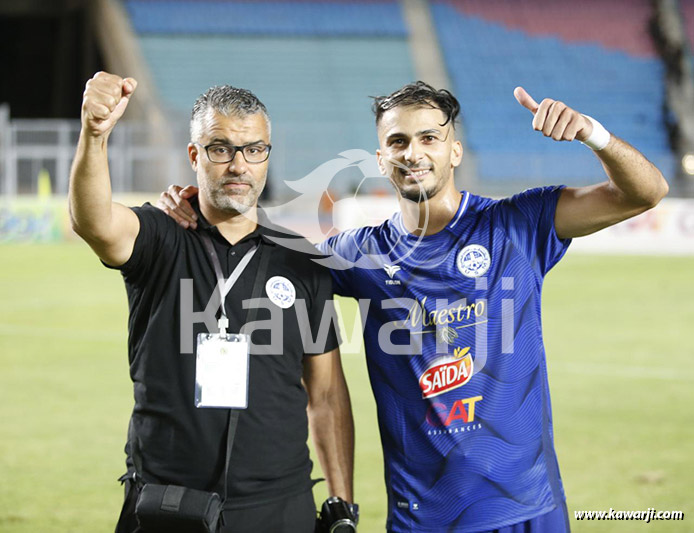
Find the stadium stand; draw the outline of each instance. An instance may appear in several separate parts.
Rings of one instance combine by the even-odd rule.
[[[511,3],[500,0],[435,0],[432,8],[444,56],[457,94],[461,101],[469,149],[476,154],[479,179],[497,181],[512,179],[542,183],[567,181],[573,184],[588,183],[602,175],[601,166],[591,153],[575,143],[552,143],[528,130],[528,112],[517,104],[512,93],[515,86],[522,85],[539,101],[545,97],[558,99],[598,119],[609,129],[639,148],[671,179],[674,169],[663,119],[664,86],[662,64],[657,58],[648,33],[649,4],[647,0],[617,0],[609,3],[592,0],[574,3],[537,0]],[[618,17],[620,25],[611,24]]]
[[[333,37],[342,35],[357,36],[404,36],[406,31],[402,18],[398,15],[397,3],[392,1],[370,2],[346,2],[254,1],[238,2],[232,1],[176,0],[127,0],[126,5],[138,33],[192,34],[222,34],[281,35],[285,36],[304,35]]]
[[[166,105],[184,121],[195,98],[210,86],[227,83],[253,90],[267,106],[273,119],[273,180],[296,180],[346,149],[361,148],[373,152],[377,146],[368,96],[387,93],[412,80],[413,76],[405,26],[398,1],[349,2],[334,1],[326,2],[298,1],[262,2],[130,0],[124,2],[159,91]],[[343,182],[331,185],[345,191],[357,186],[362,177],[352,172]]]
[[[688,39],[690,51],[694,50],[694,1],[690,0],[680,0],[680,11],[681,9],[685,29]]]

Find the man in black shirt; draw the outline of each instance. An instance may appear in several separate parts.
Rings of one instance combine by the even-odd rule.
[[[313,532],[316,510],[311,493],[311,465],[307,447],[308,421],[331,494],[352,502],[353,425],[349,398],[340,362],[337,335],[332,326],[320,328],[323,319],[328,319],[332,290],[330,274],[305,255],[277,244],[288,235],[266,221],[256,202],[265,184],[270,150],[270,122],[265,107],[251,92],[227,86],[210,88],[194,105],[188,154],[200,188],[199,201],[194,206],[198,230],[188,232],[150,204],[131,209],[111,201],[106,141],[136,88],[135,80],[101,72],[87,83],[82,106],[82,127],[70,182],[70,210],[73,227],[108,267],[119,269],[125,280],[130,309],[128,349],[135,403],[128,433],[126,495],[117,533],[139,530],[134,508],[141,482],[184,487],[226,495],[223,517],[224,532]],[[245,373],[220,374],[217,369],[231,360],[220,356],[247,344],[215,344],[228,337],[212,335],[214,343],[201,350],[199,334],[215,333],[248,333],[249,359],[245,347],[237,361]],[[241,407],[230,460],[226,465],[231,407]]]

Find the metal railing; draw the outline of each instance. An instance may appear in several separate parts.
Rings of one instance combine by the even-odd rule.
[[[50,177],[52,194],[67,194],[70,170],[81,126],[79,120],[51,119],[18,119],[10,120],[8,106],[0,106],[0,193],[4,196],[13,197],[18,195],[33,194],[37,193],[39,175],[46,170]],[[126,122],[119,125],[110,136],[108,148],[112,190],[116,192],[151,192],[163,190],[169,183],[182,183],[190,179],[190,168],[183,149],[160,144],[149,138],[151,134],[146,125]]]
[[[81,127],[78,120],[48,119],[10,119],[8,106],[0,104],[0,195],[7,198],[36,194],[39,189],[39,176],[50,176],[51,192],[58,195],[67,195],[70,170]],[[145,123],[122,121],[113,131],[109,140],[109,167],[113,193],[158,193],[173,183],[185,185],[196,181],[187,158],[185,147],[189,140],[186,121],[171,121],[164,139]],[[538,154],[510,151],[479,155],[467,150],[464,160],[467,171],[458,170],[459,187],[479,193],[501,196],[517,192],[526,187],[562,183],[575,186],[598,182],[604,179],[602,168],[587,152],[566,153],[558,151]],[[298,185],[303,179],[327,161],[340,156],[336,154],[317,153],[314,146],[288,148],[292,140],[292,129],[280,126],[273,127],[273,151],[268,180],[272,200],[292,199],[297,196],[298,187],[306,194],[305,185]],[[329,189],[342,196],[351,194],[363,179],[355,167],[346,170],[339,176],[326,175],[317,180],[311,179],[311,188]],[[671,182],[671,196],[688,196],[675,178],[678,163],[670,152],[651,154],[651,158]],[[288,171],[291,157],[300,160],[308,169],[306,176],[293,176]],[[380,189],[391,190],[384,177]],[[367,187],[363,192],[369,192],[373,187]],[[280,183],[286,179],[290,186]],[[372,185],[380,180],[369,180]],[[374,170],[374,178],[380,175]],[[469,179],[459,180],[464,175]]]

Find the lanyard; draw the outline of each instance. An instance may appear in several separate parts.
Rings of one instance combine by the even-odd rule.
[[[219,290],[221,311],[222,315],[219,320],[220,334],[225,336],[228,323],[224,303],[226,296],[250,261],[259,247],[254,245],[244,256],[225,282],[220,262],[213,244],[208,234],[201,231],[203,242],[211,258],[218,281],[217,286]],[[224,474],[224,501],[227,502],[228,484],[228,474],[233,444],[240,414],[240,409],[230,409],[227,433],[227,445]],[[262,292],[263,282],[266,276],[270,258],[269,250],[260,250],[260,262],[252,290],[252,300],[259,298]],[[256,317],[258,308],[253,306],[249,309],[246,319],[246,323],[252,322]],[[134,460],[136,455],[135,451]]]
[[[257,251],[257,244],[248,250],[234,269],[227,280],[224,279],[219,259],[213,244],[210,238],[206,233],[202,233],[201,235],[206,248],[211,257],[217,280],[217,287],[219,294],[221,311],[221,315],[218,321],[219,333],[224,336],[229,323],[226,313],[225,306],[225,301],[226,297]]]

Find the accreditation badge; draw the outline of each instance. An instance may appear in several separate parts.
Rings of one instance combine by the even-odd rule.
[[[245,409],[248,405],[249,359],[250,347],[250,337],[244,334],[210,333],[200,333],[197,338],[195,397],[195,407]]]

